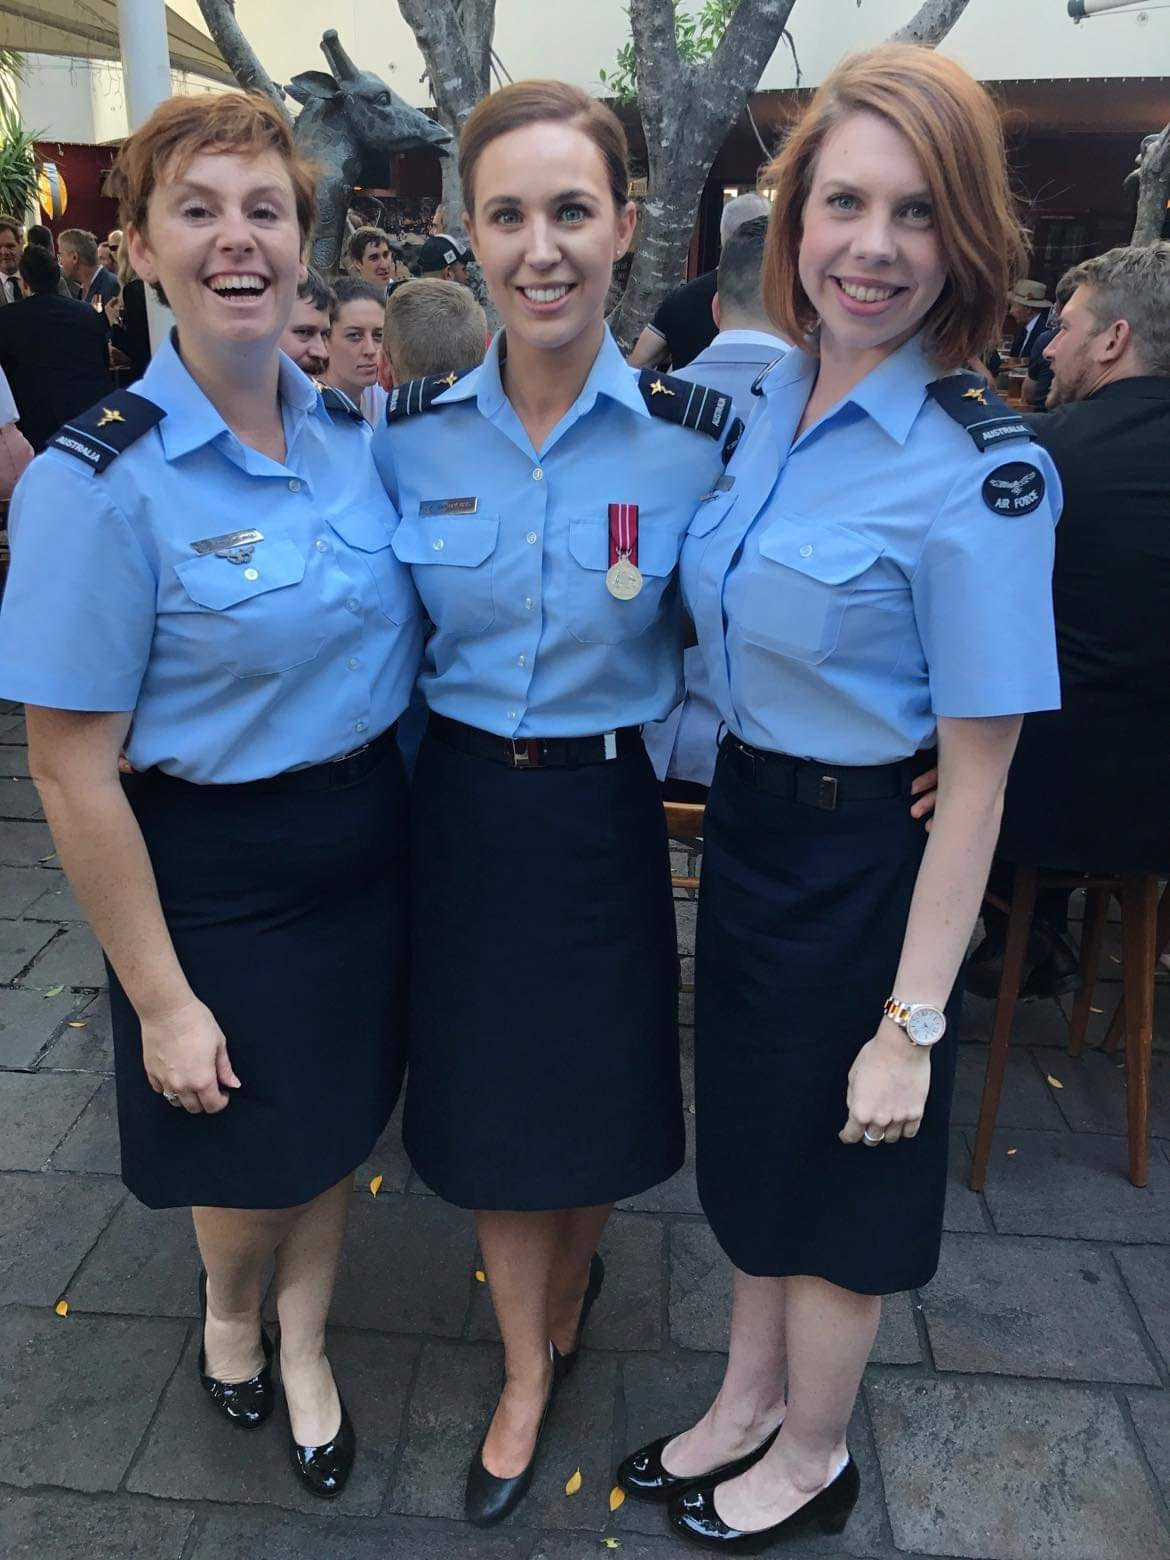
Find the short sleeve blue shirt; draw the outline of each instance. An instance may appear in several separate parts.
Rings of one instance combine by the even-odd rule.
[[[683,537],[700,498],[722,471],[719,443],[710,436],[651,414],[633,371],[608,332],[577,401],[536,451],[504,391],[499,367],[503,335],[496,336],[484,364],[439,396],[428,412],[383,424],[374,434],[374,459],[402,519],[392,541],[395,553],[411,570],[434,631],[428,640],[420,686],[432,711],[507,737],[587,735],[662,718],[681,698],[681,613],[675,573]],[[638,559],[644,586],[634,600],[616,600],[607,589],[610,504],[638,506]]]
[[[288,454],[282,464],[239,442],[189,373],[169,341],[134,388],[165,416],[97,473],[81,459],[51,446],[33,462],[17,487],[10,519],[12,564],[0,619],[0,695],[35,705],[86,711],[134,711],[126,752],[135,769],[154,767],[199,784],[242,782],[331,759],[363,745],[395,721],[408,702],[421,654],[421,615],[410,576],[389,548],[396,515],[376,475],[365,422],[330,418],[315,387],[288,358],[281,358],[279,387]],[[232,546],[233,536],[249,531],[256,539]]]
[[[937,374],[916,337],[874,369],[841,403],[795,439],[818,366],[811,355],[794,349],[763,380],[763,401],[728,468],[731,485],[700,507],[685,545],[681,577],[717,702],[730,729],[750,745],[843,766],[895,762],[933,744],[938,717],[986,717],[1060,707],[1051,588],[1055,525],[1062,505],[1059,478],[1045,450],[1028,440],[1014,438],[985,450],[926,391]]]

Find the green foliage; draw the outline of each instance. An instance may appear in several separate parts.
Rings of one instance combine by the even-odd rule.
[[[34,151],[35,133],[27,132],[21,123],[17,109],[9,100],[0,97],[0,211],[19,217],[34,200],[36,189],[37,172]]]
[[[673,0],[675,15],[675,28],[679,54],[684,65],[701,64],[714,53],[738,4],[738,0],[702,0],[696,9],[686,0]],[[637,97],[637,77],[634,45],[631,39],[622,46],[609,70],[600,69],[598,75],[609,96],[623,103],[634,102]]]

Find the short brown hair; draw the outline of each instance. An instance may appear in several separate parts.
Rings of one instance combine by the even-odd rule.
[[[402,283],[390,296],[385,306],[383,346],[398,382],[453,372],[460,375],[479,365],[486,355],[487,325],[485,313],[470,291],[459,283],[438,278],[424,278]]]
[[[981,354],[1000,332],[1005,298],[1025,262],[1023,237],[1009,183],[1000,118],[992,97],[961,66],[932,50],[909,44],[888,44],[847,57],[824,82],[761,181],[775,193],[764,264],[763,291],[767,310],[783,334],[814,349],[815,312],[800,282],[798,266],[805,208],[820,152],[829,133],[850,115],[863,111],[880,115],[908,140],[927,180],[947,276],[941,295],[926,319],[926,346],[935,362],[948,373]]]
[[[57,238],[57,247],[59,252],[63,247],[74,252],[86,267],[96,267],[99,260],[97,241],[93,233],[80,229],[69,229],[61,232]]]
[[[1061,278],[1056,297],[1067,289],[1068,297],[1082,287],[1087,291],[1085,302],[1098,331],[1107,330],[1115,321],[1125,320],[1130,327],[1133,349],[1145,373],[1151,376],[1170,376],[1170,241],[1160,241],[1149,246],[1119,246],[1073,267]]]
[[[468,212],[473,212],[475,169],[486,146],[501,136],[530,125],[546,122],[568,123],[586,134],[599,150],[606,167],[609,184],[616,206],[624,208],[629,198],[628,144],[624,129],[614,113],[607,106],[574,85],[554,80],[527,80],[502,87],[481,101],[472,111],[462,129],[459,145],[459,173]]]
[[[293,186],[298,224],[303,239],[308,240],[317,218],[315,171],[295,147],[289,125],[271,100],[263,94],[231,91],[207,96],[174,97],[161,103],[138,130],[124,142],[108,178],[107,189],[119,204],[119,225],[144,231],[149,198],[160,182],[181,176],[194,157],[202,153],[274,153],[285,166]]]
[[[366,249],[373,243],[389,245],[389,235],[383,230],[374,226],[361,226],[348,239],[347,250],[348,258],[352,264],[359,264],[364,257]]]
[[[13,235],[19,245],[24,243],[24,233],[23,226],[20,220],[4,213],[0,218],[0,233],[9,232]]]

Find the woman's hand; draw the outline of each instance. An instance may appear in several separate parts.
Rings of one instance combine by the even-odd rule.
[[[839,1136],[842,1143],[875,1146],[874,1138],[885,1144],[895,1144],[901,1137],[912,1138],[917,1134],[928,1096],[931,1074],[931,1049],[914,1046],[900,1029],[884,1020],[877,1034],[861,1048],[849,1074],[847,1094],[848,1119]]]
[[[175,1096],[188,1113],[218,1113],[230,1103],[230,1091],[241,1086],[228,1057],[226,1040],[209,1008],[192,996],[183,1006],[160,1015],[141,1019],[144,1066],[151,1086],[158,1093]]]
[[[930,832],[936,803],[939,771],[936,766],[913,779],[911,787],[911,796],[917,798],[911,808],[911,817],[917,820],[925,819],[926,832]]]

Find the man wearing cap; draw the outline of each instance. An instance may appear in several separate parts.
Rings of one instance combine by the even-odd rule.
[[[471,250],[450,235],[444,233],[428,237],[418,251],[417,264],[418,277],[435,277],[456,282],[464,286],[468,285],[467,261],[471,258]]]
[[[1037,339],[1044,330],[1048,312],[1052,305],[1052,299],[1047,296],[1045,283],[1030,279],[1023,279],[1009,295],[1009,316],[1018,328],[1011,349],[1011,356],[1029,362],[1036,345]]]

